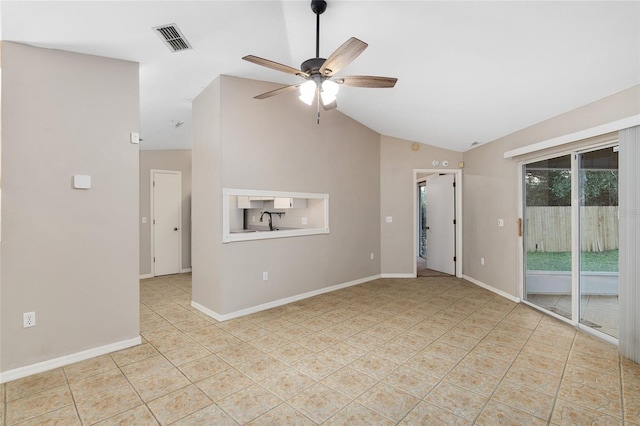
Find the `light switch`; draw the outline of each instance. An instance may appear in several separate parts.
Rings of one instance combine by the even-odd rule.
[[[393,221],[392,216],[386,216],[386,223],[392,223]]]
[[[74,175],[73,178],[73,184],[75,189],[90,189],[91,187],[91,176],[87,175]]]
[[[142,217],[142,223],[145,224],[147,223],[147,217]]]
[[[139,144],[140,140],[139,133],[135,132],[131,132],[133,133],[130,133],[130,142],[133,144]]]
[[[504,227],[504,219],[500,218],[499,220],[498,218],[498,227]]]

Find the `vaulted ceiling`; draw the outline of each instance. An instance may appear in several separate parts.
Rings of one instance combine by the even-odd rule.
[[[350,1],[328,0],[327,11],[321,16],[320,55],[326,57],[352,35],[370,44],[367,50],[337,75],[379,75],[399,78],[394,89],[370,89],[342,87],[338,96],[338,110],[382,134],[460,151],[468,150],[473,142],[484,143],[633,86],[640,84],[640,1],[529,1],[495,2],[473,1]],[[191,100],[220,73],[293,85],[301,79],[240,60],[248,53],[295,67],[315,55],[315,16],[306,1],[0,1],[2,40],[140,62],[142,149],[185,149],[191,147]],[[170,23],[176,23],[194,49],[173,54],[151,28]],[[295,97],[295,92],[280,95]]]

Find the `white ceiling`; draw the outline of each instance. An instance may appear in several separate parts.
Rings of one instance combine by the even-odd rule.
[[[320,55],[326,57],[352,35],[370,44],[363,54],[337,75],[388,75],[400,79],[394,89],[368,89],[343,87],[338,95],[338,110],[382,134],[460,151],[468,150],[474,141],[487,142],[640,83],[640,1],[583,1],[552,2],[353,1],[329,0],[327,10],[321,17]],[[306,1],[4,1],[0,3],[2,40],[140,62],[142,149],[178,149],[191,147],[191,100],[220,73],[288,84],[300,79],[240,60],[248,53],[296,67],[315,54],[315,17]],[[194,49],[172,54],[151,28],[176,22]],[[186,123],[175,129],[178,120]],[[296,96],[294,92],[280,96]]]

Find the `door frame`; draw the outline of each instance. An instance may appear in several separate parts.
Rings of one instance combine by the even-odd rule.
[[[182,172],[174,170],[150,169],[150,179],[149,183],[150,187],[150,230],[151,228],[150,237],[150,254],[151,274],[152,278],[156,276],[155,271],[155,264],[154,260],[155,254],[155,227],[154,220],[155,222],[154,195],[154,173],[173,174],[179,177],[180,198],[182,201]],[[179,225],[178,229],[179,237],[179,245],[178,249],[179,253],[179,272],[182,272],[182,236],[182,206],[180,206],[179,213]]]
[[[417,278],[417,265],[416,260],[418,256],[418,223],[419,219],[418,210],[418,188],[419,174],[454,174],[456,186],[455,187],[455,218],[456,222],[455,227],[455,254],[456,258],[455,269],[455,277],[462,278],[462,266],[463,262],[462,251],[462,175],[462,169],[439,169],[414,169],[412,174],[413,178],[411,183],[412,187],[413,203],[413,235],[412,239],[413,249],[413,256],[412,260],[413,268],[413,276]]]
[[[416,206],[417,210],[416,215],[416,229],[418,233],[416,237],[417,246],[416,247],[416,260],[420,255],[420,249],[421,241],[420,237],[422,232],[420,229],[421,225],[420,211],[421,209],[419,204],[421,200],[420,191],[420,186],[425,186],[426,191],[426,187],[427,177],[421,177],[416,180],[415,185],[418,187],[416,193],[417,191],[416,197],[417,195]],[[426,260],[426,257],[422,259]]]

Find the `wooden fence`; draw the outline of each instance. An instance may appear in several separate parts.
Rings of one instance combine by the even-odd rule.
[[[571,251],[571,207],[527,207],[525,215],[525,238],[527,251],[560,252],[566,252]],[[618,206],[590,206],[581,208],[582,225],[581,236],[581,251],[604,251],[618,248],[619,238]]]

